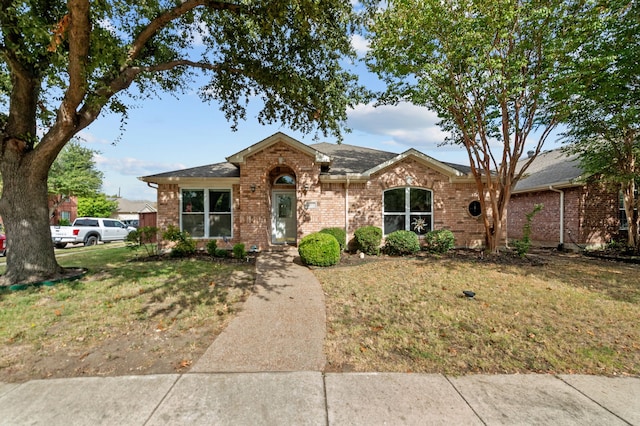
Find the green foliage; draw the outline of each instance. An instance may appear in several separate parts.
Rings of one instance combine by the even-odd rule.
[[[195,241],[188,232],[179,230],[179,228],[170,224],[162,236],[164,239],[175,243],[171,251],[171,255],[175,257],[185,257],[195,253],[196,247]]]
[[[230,253],[228,250],[224,249],[216,249],[214,253],[214,257],[221,258],[225,258],[230,257]]]
[[[48,223],[48,214],[34,203],[41,203],[46,190],[46,178],[56,156],[71,139],[107,111],[121,115],[124,127],[131,105],[166,92],[175,95],[197,92],[206,104],[213,100],[234,130],[247,116],[247,108],[257,106],[258,110],[250,115],[263,125],[276,124],[296,131],[341,137],[349,108],[361,102],[365,91],[358,83],[356,76],[342,67],[344,62],[356,57],[351,41],[356,19],[352,4],[343,0],[303,1],[294,0],[193,2],[151,0],[139,2],[94,1],[90,2],[58,2],[35,0],[27,2],[4,2],[0,12],[0,127],[2,141],[13,141],[15,155],[0,155],[0,170],[5,182],[22,182],[4,187],[3,199],[12,201],[0,204],[0,216],[17,228],[20,219],[6,213],[20,202],[20,209],[38,212],[30,232],[39,233]],[[60,271],[53,252],[41,246],[44,239],[26,236],[20,243],[22,250],[34,256],[15,256],[2,279],[19,282],[34,276],[33,270],[44,276],[55,275]],[[196,79],[203,82],[199,88],[192,85]]]
[[[143,247],[147,255],[148,256],[153,256],[158,254],[158,247],[156,243],[158,232],[158,228],[151,226],[144,226],[130,232],[125,240],[125,244],[130,250],[134,251],[138,250]]]
[[[340,259],[340,245],[333,235],[317,232],[304,237],[300,242],[298,246],[298,251],[302,261],[305,265],[322,266],[331,266],[337,264]]]
[[[355,249],[369,255],[380,255],[380,248],[383,233],[381,228],[373,226],[365,226],[360,228],[358,228],[354,233]]]
[[[543,204],[536,204],[531,212],[530,212],[525,215],[526,219],[525,223],[523,227],[523,235],[521,239],[513,241],[516,251],[520,257],[525,257],[529,251],[531,246],[531,242],[530,238],[532,221],[534,216],[544,208]]]
[[[117,210],[118,204],[115,200],[108,199],[105,194],[99,194],[94,197],[78,197],[78,216],[83,217],[100,217],[105,218],[109,217]]]
[[[415,254],[420,251],[420,242],[417,234],[411,231],[399,230],[387,235],[385,245],[383,249],[386,254],[393,255],[401,255],[399,256]]]
[[[215,257],[216,252],[217,248],[217,240],[213,239],[207,242],[206,249],[207,252],[210,256]]]
[[[391,2],[385,7],[380,7],[381,1],[365,0],[366,32],[371,44],[366,59],[368,67],[386,82],[386,90],[377,96],[380,103],[393,104],[404,101],[429,108],[437,114],[442,128],[451,135],[446,142],[463,146],[467,151],[476,183],[483,186],[481,198],[488,198],[495,208],[490,216],[484,211],[486,240],[491,251],[498,250],[498,241],[508,201],[502,194],[508,193],[526,167],[516,170],[511,166],[517,162],[527,146],[533,146],[535,153],[539,152],[549,134],[557,125],[563,110],[555,107],[566,100],[552,97],[560,77],[561,60],[570,61],[562,56],[564,27],[574,20],[566,2],[546,2],[498,0],[477,0],[466,2],[431,0],[414,0]],[[536,136],[534,141],[528,140],[530,135]]]
[[[455,238],[453,234],[450,230],[445,229],[441,229],[428,232],[424,236],[424,249],[429,252],[434,253],[438,253],[442,254],[447,252],[455,247]]]
[[[233,254],[234,258],[239,259],[244,259],[247,257],[247,253],[245,249],[245,244],[241,243],[236,243],[233,247]]]
[[[344,229],[345,228],[334,227],[330,228],[325,228],[318,232],[329,234],[335,237],[338,242],[340,246],[341,251],[345,250],[346,244],[346,233]]]
[[[50,168],[48,179],[48,190],[49,194],[60,194],[66,196],[93,197],[98,196],[102,185],[103,177],[103,173],[95,168],[94,155],[99,152],[82,146],[77,142],[69,142],[60,153]]]
[[[61,226],[67,226],[71,225],[70,219],[62,218],[58,220],[58,225]]]

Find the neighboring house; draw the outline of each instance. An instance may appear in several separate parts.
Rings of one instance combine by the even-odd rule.
[[[78,201],[77,197],[73,196],[69,197],[61,195],[50,195],[49,198],[50,222],[51,225],[58,225],[61,220],[71,223],[77,218]]]
[[[328,227],[344,228],[351,239],[355,230],[366,225],[382,227],[385,235],[396,230],[405,229],[421,234],[438,229],[449,229],[454,233],[458,247],[475,247],[484,244],[484,230],[480,215],[477,189],[468,167],[440,162],[413,149],[398,154],[343,144],[325,143],[306,145],[282,133],[277,133],[227,158],[227,162],[141,177],[142,181],[157,184],[158,204],[157,226],[162,231],[172,224],[189,233],[203,246],[208,239],[222,239],[229,245],[239,242],[262,249],[281,244],[296,244],[302,237]]]
[[[110,216],[126,223],[130,223],[134,220],[137,225],[140,219],[140,216],[146,213],[156,213],[156,203],[150,201],[132,200],[121,198],[116,198],[114,199],[118,204],[116,211]]]
[[[533,217],[531,239],[535,245],[551,247],[576,248],[594,248],[602,246],[621,234],[620,200],[618,191],[608,187],[595,177],[584,176],[577,155],[567,156],[561,149],[540,153],[514,188],[508,208],[507,234],[509,239],[518,239],[522,237],[523,228],[526,222],[526,214],[532,211],[536,204],[544,204],[543,209]],[[519,166],[525,162],[523,158]]]

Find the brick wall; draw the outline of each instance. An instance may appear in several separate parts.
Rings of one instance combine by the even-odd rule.
[[[618,202],[617,193],[592,180],[586,185],[564,189],[564,231],[563,238],[565,247],[588,246],[599,246],[607,242],[618,233],[619,222],[618,215]],[[536,204],[544,204],[543,209],[533,217],[531,227],[531,240],[536,246],[556,247],[560,241],[560,194],[553,191],[541,191],[537,192],[513,195],[508,205],[508,239],[520,239],[526,220],[526,214],[530,213]]]
[[[296,179],[295,189],[297,200],[297,239],[327,227],[345,227],[345,204],[348,197],[348,227],[349,239],[357,228],[367,225],[383,227],[382,192],[390,188],[411,186],[433,190],[433,219],[434,229],[450,229],[456,237],[456,245],[464,247],[476,247],[484,244],[484,230],[481,218],[473,218],[468,211],[469,203],[479,198],[474,182],[451,184],[449,177],[435,171],[414,158],[409,157],[375,173],[367,183],[350,183],[348,189],[344,183],[319,183],[320,167],[309,154],[295,149],[283,142],[278,142],[245,158],[245,163],[240,165],[240,184],[233,186],[233,203],[234,223],[233,237],[228,246],[240,241],[248,247],[255,245],[264,250],[271,245],[271,197],[274,187],[273,182],[280,174],[292,174]],[[160,184],[158,190],[158,227],[162,231],[170,224],[179,225],[179,185]],[[200,241],[198,246],[203,247],[206,242]]]

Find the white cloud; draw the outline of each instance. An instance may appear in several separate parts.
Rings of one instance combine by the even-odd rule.
[[[99,154],[94,157],[97,167],[102,170],[112,171],[125,176],[136,176],[136,177],[154,174],[164,172],[170,170],[177,170],[186,168],[186,166],[180,163],[152,162],[129,157],[121,158],[109,158]]]
[[[106,139],[102,139],[97,137],[93,134],[89,132],[83,131],[82,131],[77,134],[78,139],[82,142],[90,144],[108,145],[112,145],[112,141],[110,141]]]
[[[370,44],[368,40],[362,36],[358,34],[354,34],[351,39],[351,43],[352,47],[356,50],[357,54],[361,57],[365,56],[370,49]]]
[[[423,148],[434,148],[445,141],[447,133],[442,131],[438,125],[439,119],[436,113],[426,108],[407,103],[403,103],[393,106],[387,105],[376,107],[371,104],[360,104],[348,113],[348,124],[352,129],[375,135],[386,136],[391,138],[394,144]]]

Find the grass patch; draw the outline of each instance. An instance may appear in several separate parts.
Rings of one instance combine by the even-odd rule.
[[[572,373],[609,375],[640,374],[640,331],[635,320],[640,317],[640,267],[569,256],[552,256],[537,264],[504,264],[446,256],[439,258],[382,260],[364,265],[314,270],[326,293],[328,327],[325,347],[330,371],[380,371],[440,373],[458,375],[473,373]],[[476,291],[475,301],[463,296],[462,290]]]
[[[191,259],[151,261],[132,261],[132,253],[124,247],[102,247],[90,250],[78,249],[74,255],[59,258],[61,266],[89,268],[83,279],[50,287],[40,287],[14,292],[3,290],[0,294],[0,381],[21,381],[33,378],[123,374],[164,373],[184,370],[205,350],[235,313],[252,288],[255,277],[254,265],[250,264],[226,264],[205,259]]]

